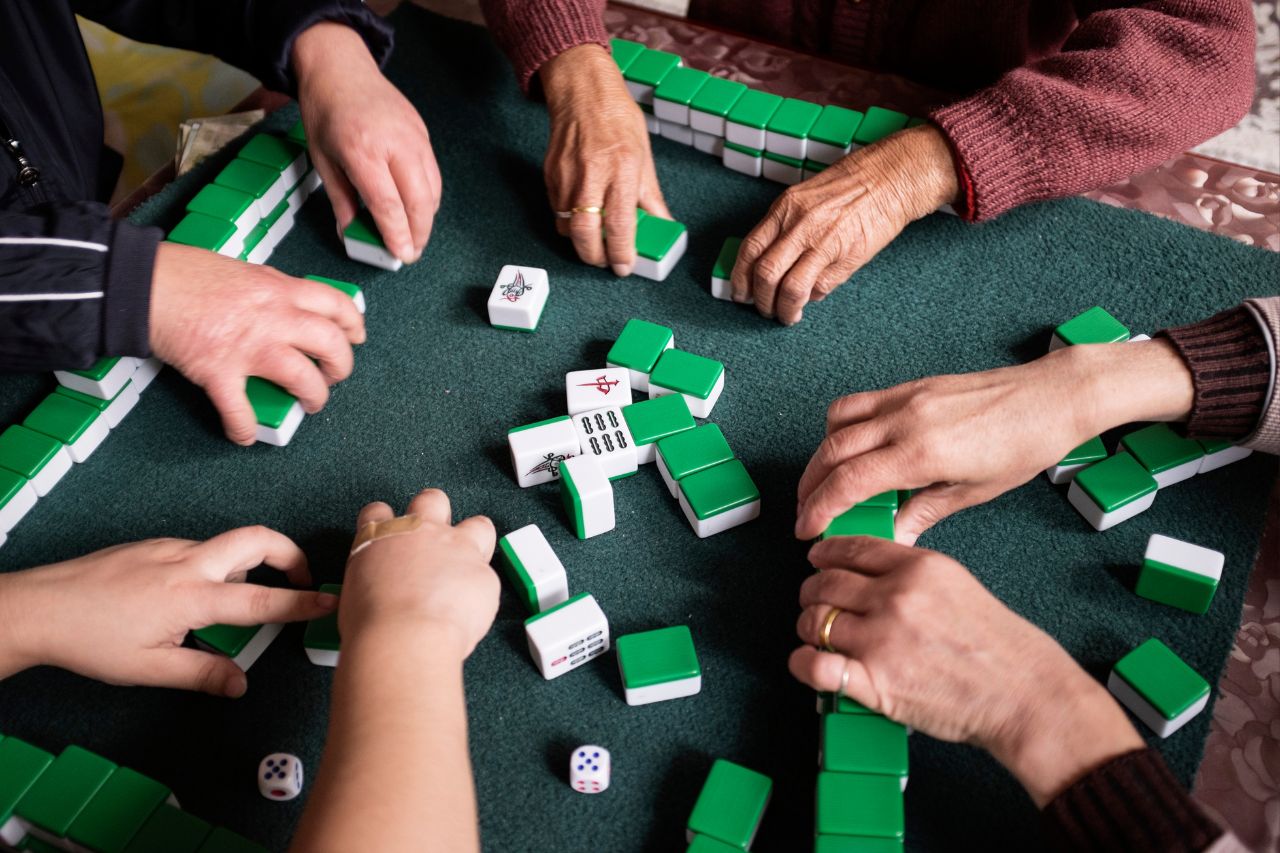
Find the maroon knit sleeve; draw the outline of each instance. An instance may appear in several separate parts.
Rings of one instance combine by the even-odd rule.
[[[1058,849],[1074,851],[1125,851],[1129,853],[1190,853],[1204,850],[1225,832],[1199,808],[1173,775],[1157,752],[1144,748],[1117,757],[1096,768],[1049,802],[1042,813],[1042,821],[1046,834]]]
[[[568,49],[586,43],[598,44],[608,49],[609,37],[603,23],[604,0],[481,0],[481,6],[487,23],[496,40],[513,64],[520,87],[528,94],[533,76],[545,62]]]
[[[1078,194],[1112,183],[1151,167],[1233,125],[1248,109],[1253,95],[1255,26],[1249,0],[1158,0],[1130,7],[1113,0],[1092,5],[1118,8],[1080,9],[1081,21],[1060,52],[1006,73],[993,85],[930,115],[950,140],[961,172],[972,182],[972,195],[961,201],[960,215],[972,220],[986,220],[1027,202]]]
[[[1211,437],[1238,441],[1250,435],[1259,423],[1271,380],[1270,354],[1263,331],[1251,313],[1241,306],[1220,313],[1204,321],[1162,331],[1157,335],[1169,340],[1186,362],[1192,374],[1194,399],[1186,430],[1189,437]]]

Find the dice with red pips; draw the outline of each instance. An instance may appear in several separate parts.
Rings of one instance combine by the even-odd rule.
[[[300,794],[303,786],[303,763],[294,755],[283,753],[273,753],[264,758],[259,766],[258,783],[260,793],[268,799],[280,801],[292,800]]]
[[[603,792],[609,786],[611,774],[611,760],[609,751],[597,745],[583,745],[574,750],[570,763],[570,785],[578,792],[592,794]]]

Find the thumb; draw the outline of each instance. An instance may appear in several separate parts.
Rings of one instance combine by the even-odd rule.
[[[234,376],[222,377],[207,384],[205,390],[211,402],[220,414],[227,438],[239,445],[246,446],[254,443],[257,429],[257,418],[245,392],[245,377],[236,372]]]
[[[656,173],[652,160],[650,159],[644,180],[642,180],[637,200],[637,206],[644,209],[646,213],[666,219],[675,219],[666,204]]]
[[[230,658],[218,654],[183,648],[173,648],[156,652],[145,669],[144,683],[148,686],[166,687],[206,693],[211,695],[238,698],[247,691],[247,676]]]
[[[930,528],[953,513],[981,502],[980,498],[969,489],[959,485],[944,484],[931,486],[916,492],[900,509],[895,520],[895,541],[910,546],[915,544],[918,537]]]
[[[339,165],[330,160],[327,155],[313,147],[311,156],[314,167],[320,174],[327,195],[330,201],[335,217],[337,230],[340,238],[342,232],[356,216],[359,209],[359,196],[353,185]]]

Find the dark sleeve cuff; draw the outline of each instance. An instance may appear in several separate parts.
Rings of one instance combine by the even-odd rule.
[[[156,253],[162,233],[159,228],[135,225],[126,221],[114,224],[103,289],[102,312],[102,341],[100,351],[107,354],[146,357],[151,355],[149,341],[149,311]]]
[[[264,87],[296,96],[297,82],[291,64],[293,44],[298,35],[315,24],[326,21],[347,25],[361,36],[379,67],[384,65],[392,50],[394,41],[392,28],[359,0],[331,0],[331,2],[295,4],[303,8],[292,14],[280,15],[277,19],[278,30],[267,43],[275,45],[272,56],[264,57],[259,75]]]
[[[1224,831],[1199,808],[1175,778],[1159,754],[1147,747],[1117,757],[1095,769],[1068,788],[1046,806],[1042,814],[1042,822],[1047,835],[1058,849],[1074,851],[1091,850],[1124,851],[1128,853],[1190,853],[1208,848]]]
[[[1168,339],[1186,362],[1192,374],[1194,399],[1186,430],[1190,437],[1210,437],[1238,441],[1249,435],[1259,423],[1270,382],[1270,358],[1265,336],[1253,316],[1245,307],[1237,307],[1220,313],[1204,321],[1161,331],[1157,336]]]

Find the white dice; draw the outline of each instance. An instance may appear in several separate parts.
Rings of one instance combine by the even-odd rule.
[[[567,412],[571,415],[608,406],[620,406],[630,405],[632,401],[630,371],[625,367],[572,371],[565,377]]]
[[[580,447],[576,429],[570,417],[562,416],[508,430],[508,439],[514,472],[519,486],[523,488],[558,480],[560,464],[565,460],[579,454]]]
[[[606,476],[611,480],[635,473],[638,467],[638,455],[632,435],[620,407],[612,406],[575,414],[573,418],[581,455],[595,458],[600,464]]]
[[[506,265],[502,269],[492,290],[487,304],[489,321],[495,328],[531,332],[537,330],[549,293],[549,284],[546,271],[539,268]]]
[[[610,646],[609,626],[606,616],[592,595],[582,593],[559,605],[529,618],[524,622],[530,654],[544,678],[550,680],[574,669],[606,652]]]
[[[570,759],[569,777],[571,785],[576,791],[587,794],[601,793],[609,787],[611,775],[611,757],[608,750],[597,745],[584,745],[575,749]]]
[[[295,756],[287,753],[273,753],[264,758],[259,766],[258,785],[261,795],[269,799],[280,801],[292,800],[300,794],[303,786],[303,769],[301,761]]]

